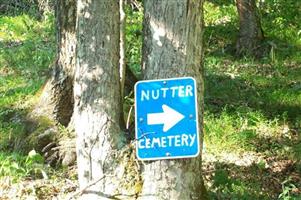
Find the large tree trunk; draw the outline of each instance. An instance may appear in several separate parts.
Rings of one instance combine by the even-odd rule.
[[[76,0],[57,0],[56,7],[56,16],[57,38],[57,57],[52,70],[51,76],[45,85],[40,98],[33,112],[33,115],[40,116],[46,116],[53,120],[58,122],[66,126],[69,122],[73,112],[73,86],[75,62],[76,38],[75,30],[76,20]]]
[[[75,130],[77,134],[77,154],[78,176],[80,188],[85,190],[81,199],[101,199],[116,194],[118,190],[120,178],[115,172],[118,171],[119,160],[116,157],[117,153],[124,145],[126,141],[119,124],[121,104],[119,70],[119,5],[118,1],[96,0],[92,1],[84,0],[79,0],[77,12],[78,17],[77,28],[77,53],[74,92],[75,104],[74,113]]]
[[[197,82],[198,91],[198,102],[200,109],[199,113],[200,125],[200,144],[202,144],[203,128],[203,81],[202,76],[203,48],[202,44],[203,26],[202,0],[197,1],[181,0],[144,0],[144,29],[143,52],[143,66],[144,79],[152,79],[191,76],[195,78]],[[207,199],[201,172],[201,155],[195,158],[153,161],[145,162],[144,169],[142,176],[143,182],[143,187],[139,199]]]
[[[236,44],[236,51],[237,55],[253,55],[258,56],[261,54],[260,51],[260,46],[262,41],[264,37],[260,21],[260,17],[257,9],[255,0],[236,0],[236,3],[239,16],[239,33],[238,38]]]

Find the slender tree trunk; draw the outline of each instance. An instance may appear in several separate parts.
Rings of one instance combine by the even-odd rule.
[[[120,73],[121,91],[121,97],[125,96],[124,95],[124,90],[126,71],[125,54],[125,29],[126,19],[126,15],[124,11],[124,1],[126,0],[119,0],[119,4],[120,20],[120,59],[119,64],[120,62],[120,69],[119,67]]]
[[[120,120],[120,125],[123,130],[125,130],[125,121],[123,109],[123,103],[125,92],[124,93],[125,87],[126,68],[125,57],[125,32],[126,16],[124,10],[124,1],[126,0],[119,0],[119,4],[120,24],[120,40],[119,44],[120,44],[119,48],[120,52],[119,64],[120,80],[120,86],[121,100],[120,107],[121,105]]]
[[[78,176],[80,187],[82,189],[86,188],[81,199],[101,199],[114,195],[119,189],[119,182],[121,171],[117,176],[119,161],[116,157],[117,152],[123,147],[126,141],[124,135],[121,131],[119,125],[121,102],[119,67],[119,29],[119,1],[97,0],[79,0],[77,12],[78,17],[77,24],[77,53],[74,91],[75,107],[74,112],[75,130],[77,134],[77,154]]]
[[[75,62],[76,37],[75,33],[76,17],[76,0],[57,0],[55,13],[56,13],[57,41],[57,58],[54,64],[50,78],[45,85],[40,98],[33,112],[33,115],[42,116],[46,116],[55,121],[67,126],[69,122],[73,112],[73,85]]]
[[[203,133],[202,129],[203,125],[203,83],[202,74],[203,48],[202,44],[203,26],[202,0],[197,1],[181,0],[144,0],[144,29],[143,52],[143,67],[144,79],[149,79],[166,78],[188,76],[194,77],[197,81],[198,93],[198,102],[200,109],[199,113],[200,125],[200,144],[202,144]],[[142,174],[143,186],[139,199],[186,199],[207,199],[201,172],[201,155],[195,158],[153,161],[145,162],[144,169]]]
[[[236,51],[237,55],[252,55],[259,56],[260,54],[260,49],[259,49],[262,41],[264,37],[260,21],[260,17],[257,9],[255,0],[236,0],[236,3],[239,16],[239,33],[238,38],[236,44]]]

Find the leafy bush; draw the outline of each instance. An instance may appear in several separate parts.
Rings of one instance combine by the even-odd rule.
[[[29,152],[27,156],[24,156],[20,154],[16,153],[0,153],[0,178],[5,176],[9,176],[10,177],[15,181],[20,180],[18,179],[26,177],[39,178],[48,178],[46,171],[47,167],[44,164],[44,158],[34,150],[33,150]]]
[[[125,48],[126,54],[126,63],[135,74],[137,76],[139,76],[141,72],[141,63],[142,35],[142,26],[143,14],[141,11],[133,9],[133,8],[128,5],[125,8],[126,15],[128,16],[126,22],[125,34],[126,38],[126,50]]]

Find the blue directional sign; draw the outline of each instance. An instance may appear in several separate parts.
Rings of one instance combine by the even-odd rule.
[[[135,86],[135,111],[136,137],[137,143],[136,148],[136,152],[138,159],[143,160],[170,159],[179,158],[196,157],[199,153],[198,113],[197,110],[197,96],[196,81],[190,77],[185,77],[181,78],[153,80],[139,81]]]

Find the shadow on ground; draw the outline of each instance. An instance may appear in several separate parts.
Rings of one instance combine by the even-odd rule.
[[[295,80],[285,80],[286,76],[276,78],[266,79],[262,76],[255,75],[249,79],[246,79],[238,77],[230,77],[236,74],[223,75],[207,74],[205,77],[205,104],[211,113],[215,113],[217,114],[223,111],[226,106],[228,108],[229,112],[234,111],[239,107],[248,107],[261,112],[269,119],[273,119],[284,114],[288,117],[289,122],[293,124],[299,122],[301,114],[301,104],[300,100],[301,90],[301,81]],[[290,69],[290,74],[301,74],[301,68]]]
[[[212,162],[205,162],[204,171],[204,176],[207,181],[211,182],[209,193],[212,199],[244,199],[248,200],[255,199],[278,199],[279,195],[285,192],[285,190],[290,190],[290,197],[301,198],[301,192],[300,188],[301,186],[300,165],[290,160],[277,160],[274,158],[268,158],[265,162],[253,163],[247,166],[241,166],[231,163],[227,163],[222,161]],[[289,194],[285,194],[287,198]]]

